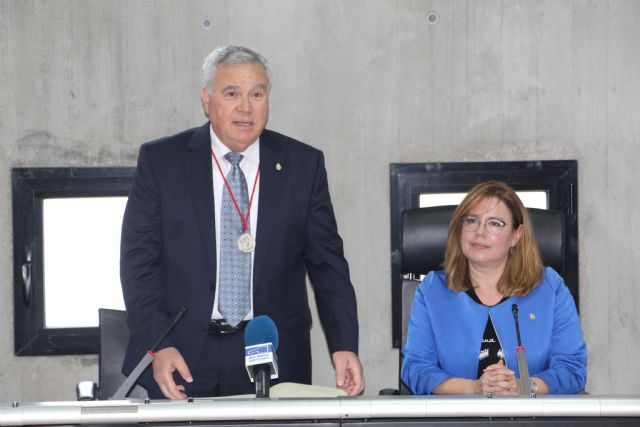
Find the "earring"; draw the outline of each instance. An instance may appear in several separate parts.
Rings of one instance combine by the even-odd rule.
[[[509,251],[509,255],[514,255],[515,251],[515,247],[513,246],[511,247],[510,247]]]

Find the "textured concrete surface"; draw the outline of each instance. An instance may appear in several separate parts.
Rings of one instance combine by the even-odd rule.
[[[578,159],[579,166],[581,314],[589,349],[588,391],[595,394],[639,393],[640,311],[639,263],[640,213],[639,169],[640,145],[640,2],[633,0],[474,0],[263,0],[173,1],[147,0],[0,0],[0,200],[0,317],[0,402],[73,399],[76,381],[97,378],[97,357],[18,357],[13,356],[12,249],[10,167],[134,165],[141,142],[204,123],[198,93],[201,60],[213,47],[230,43],[248,45],[262,52],[270,61],[273,76],[270,127],[314,145],[325,152],[333,199],[359,301],[362,358],[367,380],[366,394],[397,384],[398,351],[390,348],[389,162]],[[333,375],[322,332],[316,322],[313,332],[315,384],[333,385]],[[429,11],[440,17],[434,26],[427,23]],[[211,30],[201,28],[204,17],[214,20]]]

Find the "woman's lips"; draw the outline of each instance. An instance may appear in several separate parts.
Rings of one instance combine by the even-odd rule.
[[[471,246],[477,249],[488,249],[489,247],[490,246],[479,243],[472,243]]]

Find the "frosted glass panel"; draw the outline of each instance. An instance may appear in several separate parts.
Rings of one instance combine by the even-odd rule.
[[[419,200],[419,207],[430,207],[437,206],[454,205],[458,205],[463,199],[467,193],[426,193],[420,195]]]
[[[119,276],[119,253],[121,224],[127,197],[100,197],[98,198],[52,198],[43,200],[43,227],[45,311],[45,327],[50,328],[83,327],[98,327],[98,308],[124,309]]]
[[[467,193],[425,193],[420,195],[419,200],[419,207],[426,207],[448,205],[457,205],[462,201],[466,194]],[[516,192],[522,201],[525,207],[531,208],[548,209],[548,200],[546,191],[518,191]]]

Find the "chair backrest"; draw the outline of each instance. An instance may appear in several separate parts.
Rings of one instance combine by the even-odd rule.
[[[411,209],[403,212],[401,222],[401,241],[400,245],[401,257],[401,273],[425,274],[430,271],[442,268],[450,218],[457,206],[438,206],[434,207]],[[562,213],[556,211],[528,208],[535,236],[543,261],[544,265],[553,267],[560,274],[564,274],[564,221]]]
[[[111,398],[125,380],[126,376],[122,372],[122,368],[124,357],[130,334],[130,329],[125,311],[119,310],[101,308],[99,311],[99,341],[100,345],[99,362],[99,382],[98,393],[99,399],[104,400]],[[147,395],[146,390],[137,384],[131,391],[128,396],[132,398],[144,399]]]
[[[402,349],[406,341],[408,322],[416,288],[419,282],[416,277],[442,268],[448,232],[449,222],[456,206],[436,206],[438,207],[418,208],[404,211],[401,220],[400,265],[402,275],[412,275],[402,281],[401,307],[402,329]],[[534,233],[544,265],[553,267],[560,275],[564,274],[564,219],[562,213],[556,211],[528,208],[528,212],[532,222]],[[409,394],[408,389],[400,381],[400,394]],[[400,367],[402,363],[402,356],[400,352]]]

